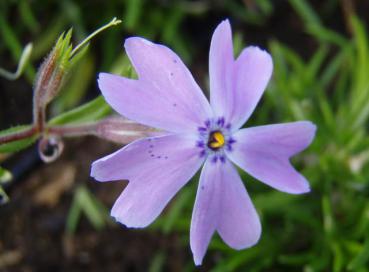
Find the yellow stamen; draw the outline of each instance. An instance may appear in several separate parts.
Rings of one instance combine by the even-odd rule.
[[[225,143],[225,139],[223,134],[219,131],[215,131],[210,135],[208,145],[210,148],[217,149],[223,147]]]

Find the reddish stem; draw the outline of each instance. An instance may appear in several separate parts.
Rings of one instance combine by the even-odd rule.
[[[35,135],[38,131],[36,127],[34,126],[31,127],[22,131],[18,132],[11,133],[3,136],[0,136],[0,144],[3,144],[15,141],[24,139],[29,138]]]

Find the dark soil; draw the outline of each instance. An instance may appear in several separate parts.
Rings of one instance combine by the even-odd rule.
[[[72,200],[74,188],[84,183],[92,192],[100,200],[109,208],[124,187],[124,182],[109,183],[99,184],[88,177],[90,165],[93,160],[116,149],[117,147],[94,138],[86,138],[81,140],[67,141],[66,146],[66,151],[58,161],[49,165],[41,164],[18,180],[9,190],[11,201],[0,209],[0,271],[137,271],[147,271],[151,261],[161,251],[167,252],[167,261],[165,266],[168,271],[179,271],[191,257],[188,250],[184,251],[177,235],[163,235],[155,231],[145,231],[128,229],[121,225],[113,223],[101,231],[96,231],[86,219],[82,219],[74,236],[66,235],[65,230],[65,223]],[[22,156],[33,156],[34,152],[25,152]]]

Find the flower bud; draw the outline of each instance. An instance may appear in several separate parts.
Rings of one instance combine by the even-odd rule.
[[[51,102],[57,95],[62,85],[63,80],[65,75],[67,71],[70,54],[72,47],[70,43],[71,35],[72,33],[70,29],[65,35],[63,34],[61,35],[53,49],[39,69],[38,75],[37,75],[35,83],[34,98],[34,107],[39,108],[45,108],[47,104]]]
[[[95,135],[106,140],[122,144],[127,144],[133,141],[144,137],[153,136],[157,131],[150,127],[140,124],[134,122],[129,120],[122,117],[111,117],[99,121],[96,127]]]

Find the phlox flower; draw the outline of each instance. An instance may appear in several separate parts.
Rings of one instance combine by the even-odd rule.
[[[246,128],[241,128],[253,112],[265,89],[272,73],[273,65],[271,56],[265,51],[253,46],[245,48],[238,57],[234,59],[231,28],[228,20],[224,20],[216,29],[211,40],[209,67],[210,79],[210,104],[189,71],[178,56],[168,48],[139,37],[128,38],[125,42],[124,47],[138,75],[138,80],[105,73],[99,75],[98,84],[107,102],[120,114],[134,121],[162,130],[163,134],[135,141],[114,153],[98,160],[93,163],[91,175],[98,181],[129,180],[128,185],[116,201],[110,213],[119,222],[129,227],[142,228],[152,223],[172,198],[191,178],[202,167],[196,198],[193,210],[190,233],[190,244],[196,266],[201,264],[212,236],[216,230],[224,242],[234,249],[243,249],[256,245],[261,233],[261,225],[258,215],[235,167],[237,165],[255,178],[278,190],[293,194],[307,193],[310,189],[307,180],[293,168],[289,161],[290,157],[303,150],[311,143],[316,131],[315,125],[308,121],[303,121]]]

